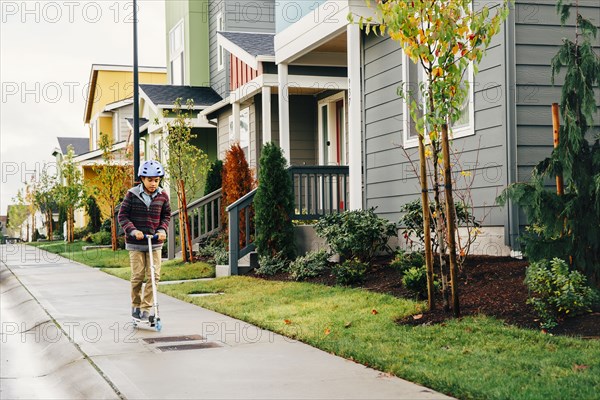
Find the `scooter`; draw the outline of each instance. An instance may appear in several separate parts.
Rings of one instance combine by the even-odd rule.
[[[148,320],[144,320],[133,317],[133,327],[143,326],[155,329],[160,332],[162,328],[162,324],[159,316],[159,312],[157,291],[157,287],[155,279],[155,267],[153,258],[152,243],[152,238],[156,239],[159,235],[145,235],[148,242],[149,249],[151,280],[153,295],[153,301],[154,315],[149,316]]]

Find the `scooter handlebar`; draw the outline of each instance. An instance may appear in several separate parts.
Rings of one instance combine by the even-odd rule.
[[[144,238],[149,239],[158,239],[158,234],[150,235],[149,234],[144,236],[146,237]]]

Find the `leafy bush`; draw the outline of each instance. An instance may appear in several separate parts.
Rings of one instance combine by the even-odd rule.
[[[227,206],[233,203],[248,193],[253,189],[254,180],[243,151],[238,143],[234,143],[226,153],[222,169],[222,196],[221,209],[222,217],[221,221],[226,231],[228,230],[228,214],[226,210]],[[240,226],[244,226],[245,216],[240,217]],[[245,231],[241,231],[241,238],[243,242]]]
[[[108,232],[103,231],[92,234],[92,242],[96,245],[110,245],[112,242],[111,233],[109,232]]]
[[[390,266],[399,270],[402,274],[412,267],[421,268],[425,263],[425,258],[422,252],[414,252],[408,253],[401,251],[396,254],[395,258],[391,261]]]
[[[550,260],[543,260],[532,263],[527,269],[525,282],[532,294],[527,302],[532,305],[540,317],[542,328],[552,328],[567,317],[591,311],[591,307],[596,298],[595,292],[587,285],[585,276],[577,271],[570,271],[566,262],[558,258]]]
[[[332,250],[340,255],[341,259],[357,259],[364,263],[370,262],[378,251],[391,250],[387,244],[390,237],[396,236],[397,232],[395,224],[377,216],[372,208],[368,210],[356,210],[339,213],[330,214],[321,219],[315,226],[315,230],[318,235],[326,239]]]
[[[287,162],[280,148],[273,143],[266,143],[262,149],[258,179],[260,183],[257,189],[254,201],[256,232],[256,244],[259,255],[265,257],[273,257],[279,253],[285,259],[293,259],[296,253],[294,233],[294,228],[290,216],[294,210],[294,198],[291,178],[287,170]]]
[[[256,275],[265,275],[270,276],[274,275],[279,272],[286,270],[287,266],[287,261],[281,253],[278,253],[274,256],[259,256],[259,263],[260,267],[255,270]]]
[[[214,260],[217,265],[228,265],[229,263],[229,254],[227,250],[225,249],[220,249],[214,253]]]
[[[207,195],[222,187],[222,174],[223,164],[222,160],[216,159],[212,164],[207,174],[204,192],[204,195]]]
[[[427,298],[427,277],[426,268],[422,265],[419,267],[411,267],[405,271],[402,281],[405,288],[414,294],[417,298]],[[434,286],[437,286],[435,280],[434,282]]]
[[[77,240],[81,240],[86,236],[91,233],[86,226],[83,228],[75,228],[73,233],[74,235],[74,239]]]
[[[319,276],[327,269],[329,254],[323,250],[310,252],[303,256],[298,258],[290,264],[289,270],[293,279],[297,281],[300,281]]]
[[[349,285],[361,283],[364,279],[365,274],[367,270],[368,264],[365,263],[356,258],[354,259],[349,259],[340,264],[334,264],[332,268],[332,272],[336,279],[336,284],[341,285]]]

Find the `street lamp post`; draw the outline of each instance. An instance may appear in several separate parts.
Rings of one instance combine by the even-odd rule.
[[[133,150],[133,162],[134,168],[133,173],[134,177],[133,178],[134,182],[137,181],[137,173],[140,163],[140,151],[139,144],[140,140],[139,123],[139,87],[138,66],[137,21],[137,1],[133,0],[133,86],[134,84],[133,93]]]

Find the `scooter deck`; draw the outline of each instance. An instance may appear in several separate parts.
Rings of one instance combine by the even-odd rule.
[[[155,319],[153,316],[147,320],[134,318],[132,319],[134,327],[142,326],[146,327],[155,328],[160,331],[160,318]]]

